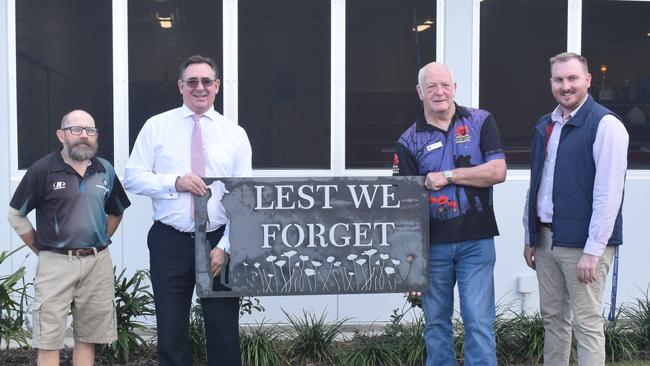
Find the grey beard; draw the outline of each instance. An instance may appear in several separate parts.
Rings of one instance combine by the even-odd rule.
[[[92,159],[96,155],[97,149],[97,145],[93,146],[82,143],[78,143],[69,149],[69,155],[73,160],[78,161],[84,161]]]

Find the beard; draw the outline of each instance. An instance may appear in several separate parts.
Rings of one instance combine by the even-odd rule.
[[[76,161],[84,161],[92,159],[96,155],[98,148],[98,143],[92,143],[88,141],[85,142],[81,141],[73,145],[67,145],[68,150],[70,158]]]

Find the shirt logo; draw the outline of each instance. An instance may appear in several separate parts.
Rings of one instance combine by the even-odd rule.
[[[393,158],[393,163],[392,168],[393,166],[393,175],[398,175],[399,173],[399,159],[397,153],[394,153]]]
[[[455,140],[456,144],[469,142],[471,138],[469,133],[470,131],[468,126],[467,125],[463,125],[458,127],[457,127],[455,131]]]
[[[65,189],[66,187],[66,183],[62,181],[59,181],[52,184],[52,189],[55,190]]]

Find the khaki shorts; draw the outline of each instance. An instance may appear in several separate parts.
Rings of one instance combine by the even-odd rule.
[[[72,312],[74,338],[76,342],[91,343],[111,343],[117,339],[115,304],[115,285],[111,258],[108,250],[104,250],[94,255],[78,257],[44,251],[39,253],[35,284],[35,297],[32,305],[33,347],[46,350],[56,350],[64,348],[67,315]]]

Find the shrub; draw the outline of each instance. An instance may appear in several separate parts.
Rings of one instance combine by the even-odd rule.
[[[202,308],[200,303],[200,299],[196,299],[196,303],[192,306],[190,314],[189,334],[192,351],[193,361],[195,365],[205,365],[207,362],[207,358],[205,346],[206,342],[205,327]]]
[[[289,365],[288,361],[278,347],[282,336],[282,332],[278,331],[276,325],[266,327],[263,321],[255,327],[248,326],[248,329],[242,333],[240,337],[241,357],[242,365],[269,366]]]
[[[343,366],[368,366],[403,365],[400,355],[399,344],[393,339],[383,336],[372,336],[368,334],[358,334],[353,338],[352,351],[344,352],[341,356],[340,364]]]
[[[146,283],[149,278],[149,272],[146,270],[140,270],[135,272],[132,277],[127,279],[124,268],[119,275],[115,279],[115,291],[118,339],[109,345],[102,345],[99,349],[99,354],[110,362],[117,361],[123,363],[127,362],[134,351],[147,343],[136,331],[142,331],[148,329],[147,325],[137,320],[135,318],[150,316],[155,314],[153,306],[153,296],[148,290],[150,286]]]
[[[614,320],[612,321],[605,320],[605,327],[604,331],[606,340],[605,343],[607,357],[611,362],[623,360],[634,360],[638,355],[638,350],[634,342],[630,328],[631,322],[618,318],[622,311],[618,311]]]
[[[25,270],[25,266],[21,265],[15,272],[5,276],[0,276],[0,347],[4,341],[7,351],[12,341],[23,347],[28,346],[29,333],[24,327],[25,320],[24,315],[28,297],[27,290],[31,284],[24,281]],[[10,252],[4,251],[0,252],[0,265],[10,256],[26,246],[23,245]],[[20,281],[21,285],[18,285]]]
[[[318,319],[315,315],[303,310],[303,317],[293,316],[282,310],[292,327],[288,334],[288,351],[299,363],[312,362],[326,362],[333,363],[335,359],[335,348],[334,341],[342,332],[343,325],[349,319],[338,320],[326,325],[324,312]]]
[[[207,356],[205,347],[206,343],[205,327],[202,308],[201,306],[200,299],[196,299],[194,304],[191,309],[190,315],[189,332],[194,364],[199,365],[203,365],[207,363]],[[246,314],[252,314],[253,311],[257,311],[262,312],[266,310],[264,308],[260,303],[259,299],[250,297],[243,297],[239,299],[239,311],[240,317]]]
[[[622,307],[621,312],[623,317],[629,324],[629,329],[632,338],[638,350],[641,350],[650,353],[650,311],[649,286],[643,293],[643,297],[635,299],[634,304]]]
[[[391,321],[384,329],[384,335],[394,340],[397,344],[397,349],[405,365],[419,365],[423,364],[426,357],[426,349],[424,341],[424,319],[422,314],[418,314],[413,321],[408,322],[404,321],[404,317],[409,313],[414,312],[417,307],[410,298],[407,298],[405,303],[401,310],[395,309],[390,317]],[[410,307],[406,308],[409,303]]]

